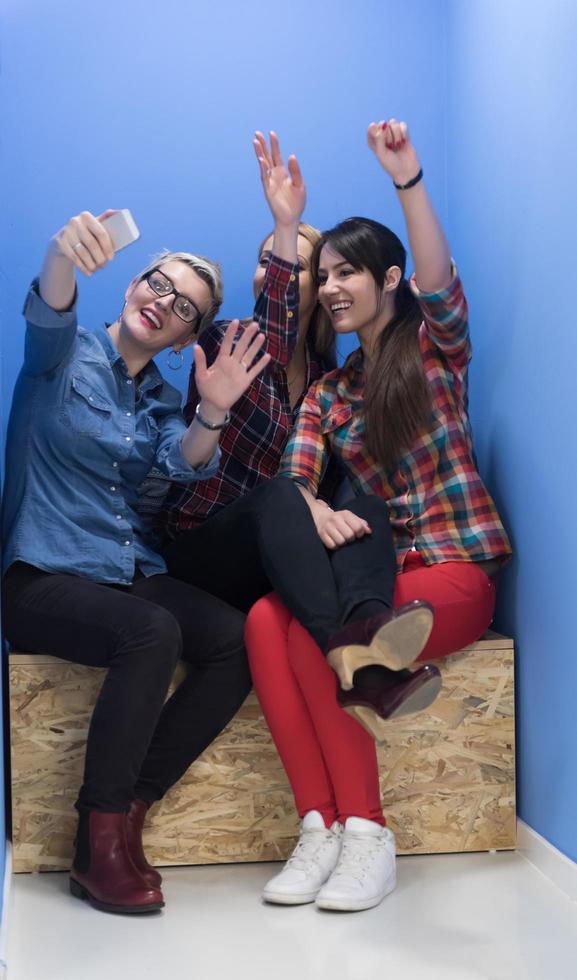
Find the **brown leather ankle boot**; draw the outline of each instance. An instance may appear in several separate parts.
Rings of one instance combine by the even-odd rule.
[[[133,863],[143,878],[151,888],[159,889],[162,882],[161,874],[147,861],[144,851],[142,840],[143,826],[150,804],[143,800],[137,799],[132,801],[126,816],[126,829],[128,850]]]
[[[70,876],[70,891],[76,897],[88,900],[92,906],[102,911],[129,914],[157,911],[164,906],[163,894],[159,889],[150,887],[135,867],[129,854],[126,833],[126,815],[122,813],[110,813],[91,811],[80,814],[76,854]]]

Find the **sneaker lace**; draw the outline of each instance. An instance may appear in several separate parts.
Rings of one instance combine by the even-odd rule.
[[[385,843],[383,839],[352,832],[348,832],[344,836],[338,864],[333,874],[333,878],[342,876],[351,877],[359,881],[365,878],[377,854],[385,848]]]
[[[287,861],[286,868],[291,868],[305,871],[313,865],[319,866],[319,857],[326,847],[334,842],[335,834],[331,829],[313,829],[306,830],[301,832],[300,838],[291,856]]]

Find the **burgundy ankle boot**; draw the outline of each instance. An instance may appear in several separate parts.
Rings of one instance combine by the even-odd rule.
[[[161,874],[147,861],[144,851],[142,840],[143,826],[150,804],[143,800],[137,799],[132,801],[126,816],[126,829],[128,849],[132,862],[142,877],[151,888],[159,889],[162,882]]]
[[[88,900],[91,905],[97,909],[108,912],[134,914],[156,911],[165,906],[162,892],[156,888],[151,888],[134,866],[128,850],[126,831],[126,815],[122,813],[108,813],[96,811],[80,813],[76,853],[70,876],[70,891],[76,897]]]

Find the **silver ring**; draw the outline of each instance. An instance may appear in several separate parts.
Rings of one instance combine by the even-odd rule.
[[[79,241],[77,243],[72,246],[73,250],[77,250],[78,248],[82,246],[83,242]]]
[[[249,367],[243,359],[242,360],[241,358],[240,363],[248,372],[249,368]]]
[[[268,169],[267,172],[267,176],[270,178],[272,174],[272,169]]]

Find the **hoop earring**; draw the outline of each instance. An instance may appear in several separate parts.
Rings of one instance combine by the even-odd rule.
[[[184,358],[182,350],[177,350],[173,349],[169,351],[167,358],[167,364],[170,369],[174,371],[180,370],[184,363]],[[173,363],[171,360],[172,356],[179,359],[177,363]]]

